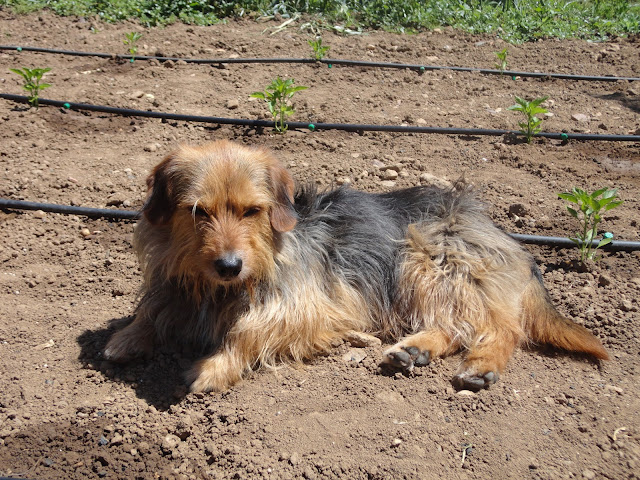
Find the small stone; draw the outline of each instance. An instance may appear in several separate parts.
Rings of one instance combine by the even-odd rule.
[[[459,390],[456,394],[459,396],[474,396],[477,394],[472,391],[468,390]]]
[[[82,236],[86,238],[87,237],[91,235],[91,231],[89,229],[85,228],[83,228],[80,232]]]
[[[403,170],[403,165],[399,163],[393,163],[395,164],[385,165],[381,167],[380,168],[381,171],[390,171],[388,170],[394,171],[398,173]]]
[[[627,312],[632,311],[633,307],[633,305],[631,301],[624,299],[626,300],[622,300],[619,307],[621,311]]]
[[[429,173],[425,172],[420,174],[419,178],[420,182],[424,184],[431,185],[446,189],[451,188],[452,186],[451,182],[448,181],[435,176]]]
[[[155,144],[151,143],[153,144],[148,144],[144,146],[144,151],[151,152],[155,152],[159,149],[158,148],[157,144]]]
[[[136,99],[141,98],[145,95],[143,91],[139,90],[138,90],[131,93],[130,98],[132,99]]]
[[[398,172],[392,169],[388,169],[383,171],[381,178],[384,180],[396,180],[398,177]]]
[[[33,214],[34,218],[41,219],[45,218],[46,214],[44,211],[40,210],[36,210]]]
[[[590,480],[594,479],[596,477],[595,473],[591,470],[587,469],[585,469],[582,473],[583,478]]]
[[[587,115],[579,113],[575,114],[574,113],[571,117],[574,121],[581,122],[588,122],[590,119]]]
[[[367,357],[367,354],[361,349],[352,349],[345,353],[342,357],[343,361],[348,362],[359,363]]]
[[[380,185],[387,188],[392,188],[394,187],[396,183],[393,181],[388,180],[384,180],[380,182]]]
[[[231,99],[229,100],[228,100],[226,105],[227,109],[234,110],[238,108],[239,108],[239,101],[236,99]]]
[[[295,466],[299,464],[301,460],[300,456],[297,452],[293,452],[289,458],[289,461],[292,466]]]
[[[176,446],[180,444],[181,440],[178,436],[171,434],[167,434],[169,435],[165,436],[162,442],[162,448],[166,450],[173,450]]]
[[[343,185],[350,185],[352,182],[351,178],[347,177],[339,177],[337,178],[336,179],[336,184],[340,186]]]
[[[127,200],[120,195],[121,194],[116,193],[111,195],[107,198],[106,206],[120,206]]]
[[[98,441],[98,443],[100,446],[104,446],[108,444],[109,443],[107,439],[103,436],[102,435]]]
[[[111,445],[119,445],[123,443],[123,438],[121,434],[117,433],[115,433],[110,442]]]
[[[612,391],[617,393],[621,396],[624,392],[623,388],[616,386],[608,384],[606,385],[605,385],[604,389],[608,391]]]
[[[394,438],[392,442],[392,447],[398,447],[401,443],[402,445],[402,440],[398,438]]]
[[[349,342],[352,346],[358,348],[373,347],[380,346],[382,343],[380,339],[371,335],[360,332],[355,331],[351,331],[345,336],[345,340]]]
[[[375,51],[377,47],[375,45],[371,44],[370,44],[366,46],[367,50],[371,51]]]
[[[55,344],[52,338],[46,342],[35,347],[34,346],[34,350],[38,350],[36,351],[42,350],[53,347]]]
[[[611,285],[612,283],[612,278],[609,276],[605,274],[601,274],[599,277],[598,282],[598,286],[603,287],[607,287]]]

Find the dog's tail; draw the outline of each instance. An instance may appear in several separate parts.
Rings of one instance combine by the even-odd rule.
[[[586,353],[598,359],[608,360],[609,356],[599,339],[585,328],[562,316],[552,304],[548,293],[543,284],[539,270],[534,266],[533,276],[524,293],[523,298],[524,328],[530,338],[533,342],[548,344],[570,351]]]

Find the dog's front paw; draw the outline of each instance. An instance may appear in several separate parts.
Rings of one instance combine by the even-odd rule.
[[[495,371],[490,371],[483,373],[474,373],[471,371],[464,371],[454,376],[451,381],[453,386],[458,390],[465,390],[478,391],[487,388],[499,380],[499,373]]]
[[[136,358],[143,357],[148,358],[151,356],[153,348],[152,342],[147,338],[143,338],[132,333],[127,327],[113,335],[101,355],[107,360],[119,363],[126,363]]]
[[[189,390],[192,392],[221,392],[226,390],[241,379],[241,374],[221,353],[199,361],[191,369],[186,375],[186,382],[190,385]]]
[[[420,351],[419,347],[396,344],[385,352],[383,355],[383,363],[388,364],[406,371],[412,371],[415,366],[424,366],[430,364],[430,353],[428,350]]]

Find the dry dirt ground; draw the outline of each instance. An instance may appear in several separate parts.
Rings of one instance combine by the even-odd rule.
[[[408,377],[377,372],[383,346],[355,349],[347,343],[303,366],[257,372],[224,394],[187,394],[181,375],[194,359],[179,353],[161,350],[149,361],[122,367],[104,362],[99,354],[116,326],[130,318],[141,279],[131,247],[133,223],[27,211],[0,211],[0,476],[37,479],[273,478],[441,479],[623,479],[640,477],[640,317],[640,254],[611,252],[587,272],[575,267],[576,251],[530,246],[557,308],[601,337],[613,360],[599,365],[580,357],[537,347],[518,350],[499,383],[476,394],[455,392],[449,381],[461,357],[437,360]],[[640,144],[628,142],[535,141],[530,145],[499,137],[293,131],[283,135],[247,128],[90,114],[47,107],[35,111],[2,99],[0,103],[0,197],[94,207],[141,208],[148,170],[178,143],[226,138],[271,148],[300,180],[327,186],[349,178],[354,188],[377,191],[429,182],[432,177],[453,180],[462,175],[475,184],[493,219],[509,232],[559,236],[572,234],[576,227],[555,194],[577,186],[591,190],[614,185],[626,203],[606,216],[602,227],[623,240],[639,241]],[[617,134],[639,133],[639,82],[585,82],[530,80],[449,71],[425,72],[302,65],[228,65],[224,68],[183,64],[123,63],[92,57],[74,57],[0,51],[0,91],[21,94],[18,79],[8,68],[51,66],[45,98],[189,114],[243,118],[264,118],[266,106],[248,96],[279,74],[311,88],[297,95],[295,121],[516,129],[517,114],[507,110],[516,96],[550,96],[544,130]],[[212,58],[309,56],[308,35],[296,24],[271,36],[279,22],[240,21],[209,27],[177,25],[144,31],[135,24],[108,25],[89,19],[58,18],[46,13],[17,17],[0,8],[0,37],[4,43],[125,54],[124,32],[142,31],[141,53]],[[381,32],[347,38],[325,32],[330,57],[492,68],[503,42],[491,37],[474,37],[446,30],[405,37]],[[640,77],[640,38],[599,43],[548,40],[509,48],[510,67],[518,70]],[[384,166],[399,172],[393,188],[385,180]]]

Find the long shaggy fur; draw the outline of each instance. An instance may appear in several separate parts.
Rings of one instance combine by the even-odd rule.
[[[181,147],[157,166],[148,179],[149,195],[134,238],[144,274],[144,286],[134,322],[114,335],[104,351],[105,357],[119,362],[150,353],[154,344],[176,341],[205,356],[186,375],[192,391],[222,391],[240,380],[244,373],[259,366],[275,366],[284,361],[301,361],[329,348],[332,342],[356,329],[398,342],[384,353],[383,362],[406,371],[427,363],[431,358],[466,349],[466,358],[452,382],[459,388],[483,389],[497,380],[517,344],[527,341],[545,343],[607,359],[607,354],[598,340],[582,327],[562,317],[551,304],[534,261],[524,249],[493,225],[468,187],[459,183],[449,189],[418,187],[382,194],[368,194],[345,188],[319,193],[309,186],[295,192],[291,176],[268,152],[221,141],[198,147]]]

